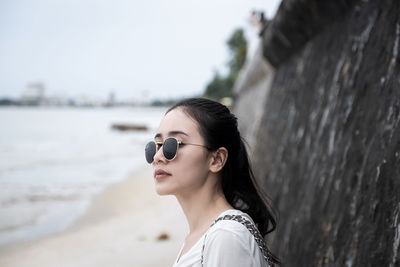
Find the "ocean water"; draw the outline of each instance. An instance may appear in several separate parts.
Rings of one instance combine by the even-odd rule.
[[[110,184],[123,180],[133,171],[145,164],[144,153],[144,145],[152,136],[167,108],[104,108],[100,109],[56,108],[33,108],[7,107],[0,110],[0,246],[26,240],[34,239],[47,234],[64,230],[85,211],[94,195]],[[122,132],[111,129],[112,123],[129,123],[144,124],[150,127],[148,131]]]

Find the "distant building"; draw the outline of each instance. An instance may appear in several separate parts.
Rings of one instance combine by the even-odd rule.
[[[105,104],[105,106],[110,107],[115,106],[116,102],[116,95],[114,91],[110,91],[110,94],[109,92],[108,98]]]
[[[39,105],[44,101],[45,97],[45,93],[46,89],[45,88],[45,84],[41,82],[34,82],[28,84],[25,91],[22,94],[20,99],[22,104],[27,105]]]

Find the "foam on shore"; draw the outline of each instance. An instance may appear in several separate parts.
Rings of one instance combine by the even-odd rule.
[[[100,194],[96,196],[92,204],[82,217],[78,219],[74,225],[64,232],[34,241],[2,248],[0,252],[0,266],[8,267],[27,266],[72,266],[77,267],[86,266],[129,266],[152,267],[171,266],[181,245],[183,237],[187,230],[184,216],[175,198],[171,196],[159,196],[155,193],[151,167],[145,166],[131,175],[123,181],[110,186]]]

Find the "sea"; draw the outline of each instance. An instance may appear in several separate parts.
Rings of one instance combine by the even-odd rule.
[[[94,196],[110,184],[123,180],[134,171],[145,165],[144,146],[152,138],[157,127],[167,108],[163,107],[85,108],[16,107],[1,107],[0,113],[0,246],[36,239],[49,234],[63,231],[85,212]],[[114,123],[122,123],[144,125],[149,128],[144,131],[119,131],[112,128]]]

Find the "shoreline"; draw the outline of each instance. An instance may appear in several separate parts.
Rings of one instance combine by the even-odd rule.
[[[187,228],[183,213],[174,196],[159,196],[155,193],[151,167],[146,165],[132,171],[126,178],[119,182],[110,185],[94,197],[88,209],[69,227],[64,231],[46,236],[36,240],[3,246],[0,252],[0,266],[8,267],[21,266],[130,266],[157,267],[172,265],[183,241]]]

